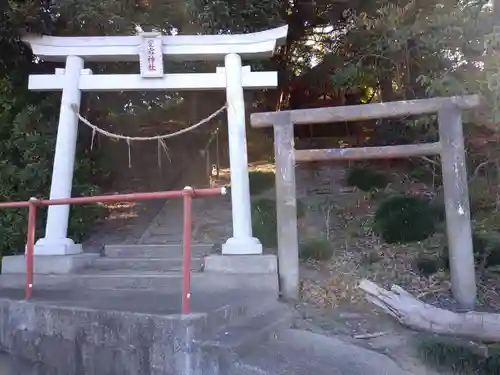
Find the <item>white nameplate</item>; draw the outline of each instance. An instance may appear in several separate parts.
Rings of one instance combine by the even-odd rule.
[[[160,78],[164,76],[163,63],[162,40],[162,35],[158,32],[146,32],[141,34],[143,40],[140,53],[140,62],[141,76],[144,78]]]

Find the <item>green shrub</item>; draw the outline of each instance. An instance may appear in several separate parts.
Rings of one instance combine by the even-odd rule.
[[[274,187],[275,183],[275,173],[270,171],[250,171],[249,174],[250,191],[251,195],[257,195],[261,193]]]
[[[252,221],[253,235],[260,240],[264,247],[269,248],[277,248],[277,221],[276,200],[263,198],[253,201],[252,202]],[[300,218],[305,214],[306,208],[302,201],[297,200],[297,217]]]
[[[0,112],[0,133],[2,133],[5,125],[9,130],[4,136],[0,145],[0,174],[2,181],[0,188],[0,201],[24,201],[32,197],[41,197],[48,198],[51,183],[52,165],[56,136],[56,127],[48,124],[57,124],[59,101],[57,95],[49,96],[35,104],[27,104],[19,94],[13,101],[14,105],[11,111]],[[23,252],[26,239],[27,210],[23,209],[16,210],[2,209],[0,213],[0,236],[2,240],[0,247],[0,252],[2,256]],[[73,196],[96,195],[97,187],[90,182],[100,171],[79,142],[75,161],[75,166],[72,192]],[[68,236],[77,241],[84,239],[96,222],[105,215],[105,208],[95,205],[82,205],[71,208],[70,220],[68,224]],[[43,237],[45,228],[46,209],[38,209],[36,238]],[[0,90],[0,95],[4,93]]]
[[[487,211],[495,208],[497,199],[497,193],[496,184],[486,178],[480,177],[472,180],[468,185],[469,196],[470,204],[470,210],[472,214],[481,211]]]
[[[434,218],[439,222],[443,222],[446,218],[446,211],[444,203],[439,197],[437,197],[431,200],[430,201],[430,206],[433,213]]]
[[[383,256],[377,251],[372,251],[374,250],[367,252],[362,254],[361,259],[362,264],[369,265],[367,266],[377,263],[383,259]]]
[[[333,246],[329,241],[324,238],[319,238],[317,239],[312,239],[300,245],[299,254],[300,258],[304,260],[312,260],[323,261],[331,259],[333,255]]]
[[[430,276],[436,273],[441,269],[445,267],[444,266],[442,258],[438,256],[428,255],[420,255],[416,260],[416,264],[417,268],[422,275],[426,276]]]
[[[377,171],[371,169],[365,168],[354,167],[349,170],[347,174],[347,184],[350,186],[354,186],[358,188],[363,191],[370,191],[376,189],[382,189],[386,187],[389,182],[387,177],[384,173]]]
[[[256,201],[252,202],[252,221],[253,235],[260,240],[263,246],[267,248],[277,248],[277,228],[276,205],[276,201],[269,199],[261,199]]]
[[[405,243],[423,240],[435,233],[435,220],[432,210],[428,201],[420,198],[414,197],[398,196],[389,199],[382,203],[376,211],[373,229],[375,233],[381,236],[384,241],[388,243]]]
[[[54,14],[44,2],[31,3],[22,1],[8,4],[3,1],[1,30],[2,36],[2,49],[0,84],[0,201],[25,201],[33,197],[49,197],[61,97],[60,93],[38,93],[29,91],[26,80],[30,72],[44,73],[53,70],[53,64],[40,61],[34,64],[35,60],[29,48],[18,41],[20,35],[27,31],[39,34],[64,32],[64,26],[58,22],[55,24]],[[27,209],[0,209],[0,256],[16,253],[23,253],[26,241]],[[80,127],[78,145],[73,178],[73,196],[92,194],[95,190],[93,179],[98,172],[92,160],[97,154],[86,152],[91,142],[82,141],[82,136],[91,135],[91,130],[86,127]],[[100,217],[103,210],[99,207],[85,205],[71,210],[68,235],[78,240],[88,233],[88,229],[95,223],[96,216]],[[44,234],[45,210],[40,209],[37,216],[37,238]],[[89,101],[83,98],[82,105],[84,113]],[[95,116],[98,112],[94,109],[91,114]]]
[[[470,343],[463,340],[451,338],[446,338],[435,335],[434,336],[420,335],[417,344],[417,351],[419,356],[423,361],[437,370],[446,371],[452,371],[452,373],[463,374],[489,375],[500,374],[500,350],[496,344],[482,349]]]
[[[500,265],[500,242],[496,239],[489,239],[483,235],[473,234],[472,239],[475,264],[478,266],[490,267]],[[436,255],[432,255],[428,254],[419,256],[416,260],[416,265],[420,273],[425,276],[429,276],[435,273],[439,270],[449,270],[449,249],[446,245],[440,254]]]
[[[425,166],[420,165],[415,167],[410,170],[409,175],[410,176],[412,180],[423,181],[429,176],[429,172],[425,167]]]
[[[442,177],[441,166],[434,164],[430,164],[429,162],[419,159],[409,160],[412,165],[409,170],[409,177],[414,181],[419,181],[433,185],[442,185]]]
[[[500,265],[500,242],[498,238],[491,238],[486,235],[474,233],[472,236],[472,240],[475,264],[481,266],[487,267],[496,266]],[[448,246],[445,246],[441,255],[442,264],[445,269],[449,269],[449,250]]]
[[[307,207],[302,201],[298,200],[296,202],[296,210],[297,218],[299,219],[305,216],[307,208]]]

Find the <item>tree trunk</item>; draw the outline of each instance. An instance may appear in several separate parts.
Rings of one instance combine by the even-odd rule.
[[[416,52],[415,48],[416,44],[415,40],[411,37],[407,42],[407,62],[406,66],[407,72],[405,94],[405,100],[410,100],[418,98],[425,98],[425,88],[421,84],[417,83],[418,78],[422,73],[421,69],[417,63],[414,63],[421,59]]]
[[[457,313],[435,307],[420,301],[400,287],[396,285],[392,286],[390,291],[380,287],[368,280],[362,280],[359,287],[367,294],[367,299],[384,310],[387,313],[395,318],[403,325],[415,330],[440,334],[462,337],[487,342],[496,342],[500,341],[500,314],[494,314],[477,312]]]
[[[382,102],[387,102],[396,100],[396,94],[393,87],[393,77],[392,73],[393,67],[391,66],[391,62],[385,59],[380,59],[377,64],[379,81],[380,91],[380,95]]]

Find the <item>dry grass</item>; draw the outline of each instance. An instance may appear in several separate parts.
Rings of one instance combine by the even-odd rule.
[[[446,237],[444,225],[441,226],[435,235],[423,241],[409,244],[385,244],[371,231],[371,227],[377,200],[368,194],[357,191],[337,200],[333,213],[333,225],[330,236],[335,252],[331,261],[302,264],[303,271],[302,294],[304,300],[322,306],[338,306],[346,304],[366,304],[363,294],[356,287],[361,279],[366,278],[386,287],[396,283],[425,301],[441,307],[453,308],[455,304],[451,296],[449,274],[443,270],[426,277],[418,270],[417,261],[422,255],[433,256],[438,254],[446,244]],[[483,310],[500,310],[500,274],[491,270],[478,270],[478,294],[479,308]],[[398,187],[390,186],[392,190],[411,191],[403,184]],[[421,191],[427,189],[424,185],[414,186]]]

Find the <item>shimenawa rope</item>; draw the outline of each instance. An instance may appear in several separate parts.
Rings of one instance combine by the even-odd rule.
[[[98,133],[113,139],[125,140],[128,146],[129,167],[131,167],[131,141],[151,141],[155,140],[159,142],[158,149],[162,149],[170,160],[167,147],[164,140],[189,132],[207,123],[224,111],[227,107],[227,102],[226,104],[210,115],[197,123],[181,130],[168,134],[145,137],[137,136],[135,137],[118,134],[103,129],[93,124],[79,113],[77,105],[71,105],[71,109],[82,123],[83,123],[92,129],[92,134],[91,149],[93,148],[95,135]],[[159,157],[159,164],[161,164],[161,160]]]

